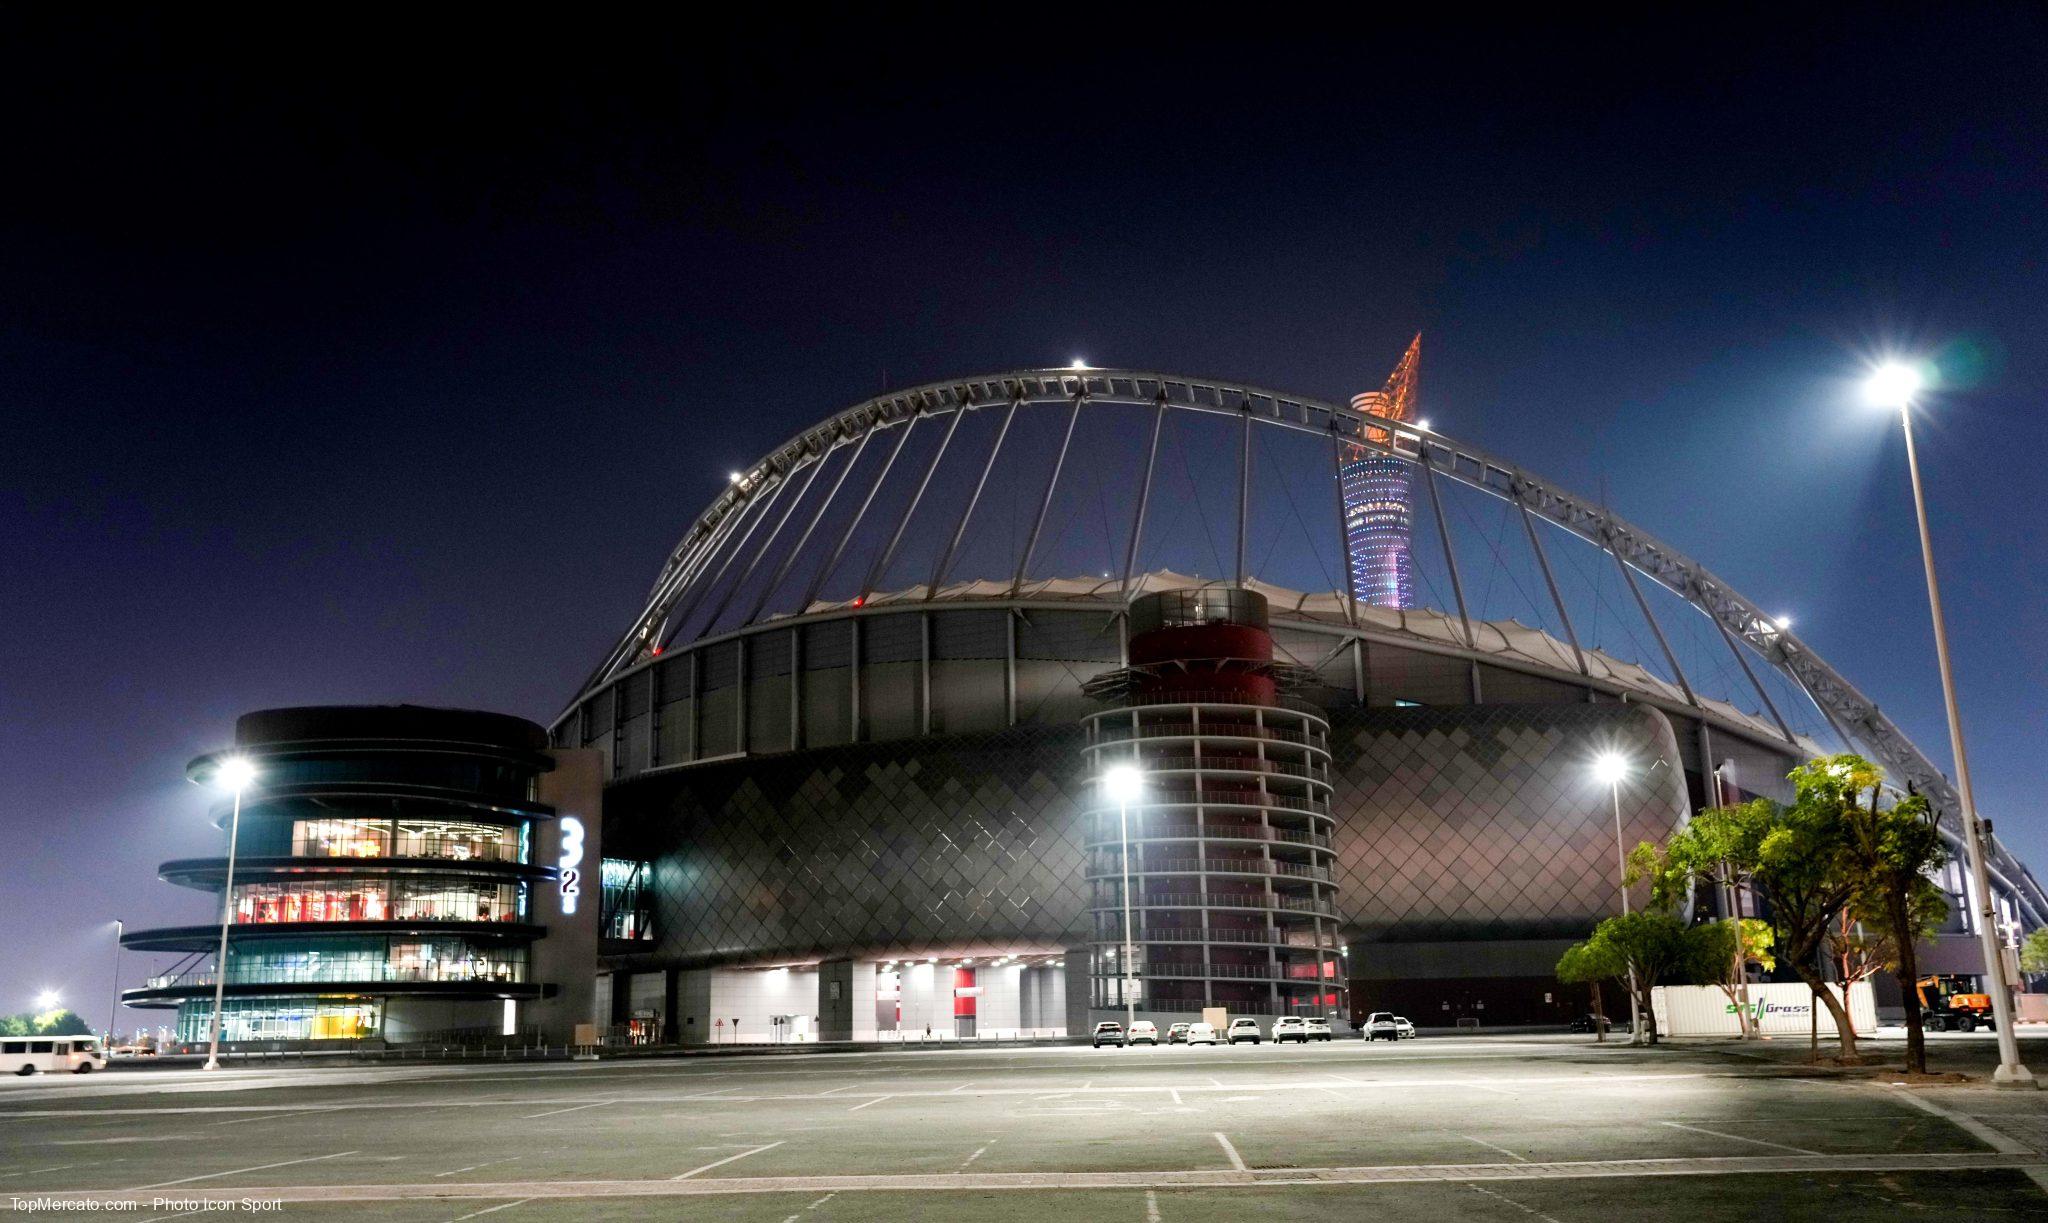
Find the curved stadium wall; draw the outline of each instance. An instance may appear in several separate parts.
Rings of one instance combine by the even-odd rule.
[[[1570,1011],[1550,974],[1559,950],[1617,907],[1614,812],[1586,765],[1600,751],[1621,750],[1634,766],[1621,794],[1622,840],[1659,839],[1705,803],[1785,792],[1784,773],[1801,758],[1848,744],[1940,799],[1947,782],[1847,681],[1723,582],[1634,526],[1508,463],[1424,430],[1253,387],[1122,371],[1032,371],[920,387],[862,403],[820,423],[738,475],[671,553],[642,612],[550,731],[555,744],[604,754],[606,854],[633,865],[646,909],[633,937],[604,943],[614,1017],[662,1014],[692,1037],[689,974],[724,968],[986,963],[991,956],[1066,969],[1066,1024],[1085,1023],[1115,954],[1087,812],[1100,807],[1085,726],[1108,707],[1084,687],[1129,663],[1130,608],[1159,592],[1231,589],[1265,596],[1274,658],[1291,675],[1292,697],[1328,723],[1330,866],[1333,907],[1351,1009],[1405,1009],[1420,1021],[1560,1019]],[[1350,599],[1343,470],[1363,451],[1407,469],[1416,609]],[[2040,924],[2048,905],[2026,869],[2001,851],[1994,863],[2002,907],[2024,925]],[[1941,939],[1937,964],[1974,972],[1969,940]],[[1139,996],[1170,995],[1162,960]],[[1232,963],[1209,943],[1199,964],[1206,975]],[[1287,1001],[1281,981],[1265,1006],[1308,1010]]]

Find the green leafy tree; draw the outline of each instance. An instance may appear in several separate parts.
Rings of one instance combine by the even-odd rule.
[[[1747,991],[1749,966],[1755,965],[1768,973],[1776,964],[1772,950],[1774,935],[1769,923],[1757,918],[1733,918],[1704,923],[1694,928],[1692,936],[1698,959],[1692,970],[1696,975],[1715,984],[1727,996],[1732,1010],[1737,1014],[1739,1030],[1743,1039],[1753,1038],[1754,1030]]]
[[[1605,945],[1599,954],[1617,959],[1621,965],[1620,976],[1631,981],[1635,992],[1634,1001],[1643,1022],[1645,1040],[1653,1046],[1659,1041],[1650,992],[1658,982],[1668,978],[1692,980],[1700,957],[1699,946],[1690,929],[1673,914],[1656,909],[1613,916],[1600,921],[1588,943]]]
[[[1887,965],[1897,976],[1903,996],[1907,1030],[1907,1071],[1926,1074],[1923,1020],[1917,988],[1916,942],[1931,933],[1947,915],[1947,904],[1927,876],[1949,861],[1931,810],[1923,797],[1911,794],[1886,807],[1881,803],[1883,774],[1877,766],[1854,754],[1839,754],[1814,760],[1794,773],[1795,782],[1803,772],[1816,799],[1840,806],[1847,838],[1848,858],[1860,876],[1858,892],[1848,906],[1853,917],[1884,933],[1891,947]]]
[[[0,1016],[0,1036],[24,1036],[32,1034],[32,1018],[25,1014]]]
[[[1604,981],[1624,979],[1627,967],[1610,942],[1595,938],[1571,946],[1560,959],[1556,968],[1557,979],[1566,984],[1583,984],[1588,985],[1597,1041],[1605,1041],[1607,1022],[1602,1001],[1601,986]]]
[[[1696,884],[1717,882],[1736,870],[1765,905],[1776,957],[1794,971],[1835,1020],[1843,1060],[1857,1060],[1856,1038],[1841,1000],[1823,983],[1818,966],[1819,953],[1838,915],[1866,890],[1866,877],[1854,855],[1840,781],[1811,764],[1792,771],[1796,799],[1788,806],[1766,798],[1702,811],[1659,852],[1637,855],[1638,868],[1653,875],[1653,896],[1669,901]]]
[[[2029,974],[2048,973],[2048,928],[2036,930],[2029,934],[2022,945],[2020,953],[2021,968]]]
[[[38,1015],[34,1018],[33,1035],[74,1036],[93,1035],[91,1027],[72,1010],[56,1010]]]

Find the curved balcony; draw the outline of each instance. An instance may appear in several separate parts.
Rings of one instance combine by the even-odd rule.
[[[1148,785],[1142,797],[1129,805],[1133,810],[1167,808],[1225,807],[1255,810],[1268,809],[1296,811],[1333,820],[1328,801],[1252,790],[1166,787]],[[1119,803],[1092,789],[1079,808],[1086,814],[1116,813],[1121,809]]]
[[[1256,744],[1277,745],[1307,755],[1329,757],[1326,733],[1316,733],[1269,726],[1198,725],[1192,721],[1155,722],[1136,727],[1098,721],[1102,718],[1116,716],[1112,713],[1091,716],[1093,738],[1083,749],[1092,752],[1101,748],[1139,742],[1179,743],[1184,741],[1219,740]]]
[[[1289,913],[1301,913],[1335,918],[1337,914],[1334,900],[1318,897],[1300,897],[1278,894],[1262,896],[1237,894],[1169,893],[1133,896],[1129,906],[1134,910],[1166,909],[1177,910],[1221,908]],[[1090,904],[1091,912],[1112,914],[1122,911],[1122,901]]]
[[[499,796],[411,782],[384,782],[346,778],[342,780],[315,780],[252,785],[243,798],[242,817],[245,822],[255,818],[291,818],[297,812],[276,812],[272,808],[305,800],[340,800],[363,799],[381,803],[411,799],[428,803],[432,809],[461,811],[465,819],[510,824],[555,819],[556,811],[551,805],[528,799]],[[222,829],[232,810],[232,798],[215,800],[209,807],[209,818]]]
[[[1130,875],[1134,881],[1150,876],[1173,874],[1213,874],[1247,876],[1296,878],[1325,883],[1333,882],[1333,872],[1326,867],[1261,858],[1191,858],[1151,859],[1131,864]],[[1118,880],[1122,877],[1121,863],[1105,868],[1092,866],[1085,877],[1091,881],[1106,882]]]
[[[532,942],[546,933],[542,926],[519,921],[433,920],[409,919],[257,923],[235,923],[228,928],[231,945],[247,941],[303,939],[357,934],[456,935],[478,942]],[[174,952],[209,952],[218,949],[220,924],[130,930],[121,937],[121,946],[127,950]]]

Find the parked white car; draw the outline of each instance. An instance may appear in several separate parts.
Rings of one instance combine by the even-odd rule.
[[[1262,1043],[1264,1037],[1257,1020],[1247,1017],[1241,1017],[1231,1021],[1226,1034],[1227,1044],[1234,1045],[1241,1042],[1257,1044]]]
[[[1103,1021],[1096,1025],[1093,1035],[1092,1047],[1099,1048],[1106,1044],[1122,1047],[1125,1043],[1123,1028],[1120,1023],[1112,1021]]]
[[[1125,1043],[1127,1046],[1143,1043],[1157,1047],[1159,1041],[1159,1034],[1155,1023],[1151,1021],[1136,1020],[1131,1023]]]
[[[1369,1015],[1365,1024],[1365,1033],[1368,1041],[1381,1040],[1397,1041],[1401,1038],[1400,1029],[1400,1020],[1390,1012],[1374,1012]]]
[[[1280,1016],[1273,1021],[1271,1032],[1273,1041],[1277,1044],[1292,1040],[1305,1044],[1309,1038],[1305,1018],[1298,1016]]]
[[[1205,1022],[1195,1022],[1187,1025],[1184,1041],[1187,1045],[1204,1044],[1213,1046],[1218,1043],[1219,1037],[1214,1026]]]
[[[1413,1024],[1407,1018],[1396,1016],[1395,1021],[1397,1029],[1397,1034],[1400,1039],[1407,1039],[1416,1037],[1416,1030]]]
[[[1305,1019],[1305,1039],[1327,1042],[1333,1039],[1331,1024],[1327,1018],[1312,1018]]]

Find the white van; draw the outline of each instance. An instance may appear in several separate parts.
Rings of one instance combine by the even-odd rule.
[[[107,1058],[96,1037],[85,1036],[33,1036],[29,1037],[0,1037],[0,1071],[26,1076],[42,1071],[48,1072],[65,1071],[82,1074],[107,1068]]]

